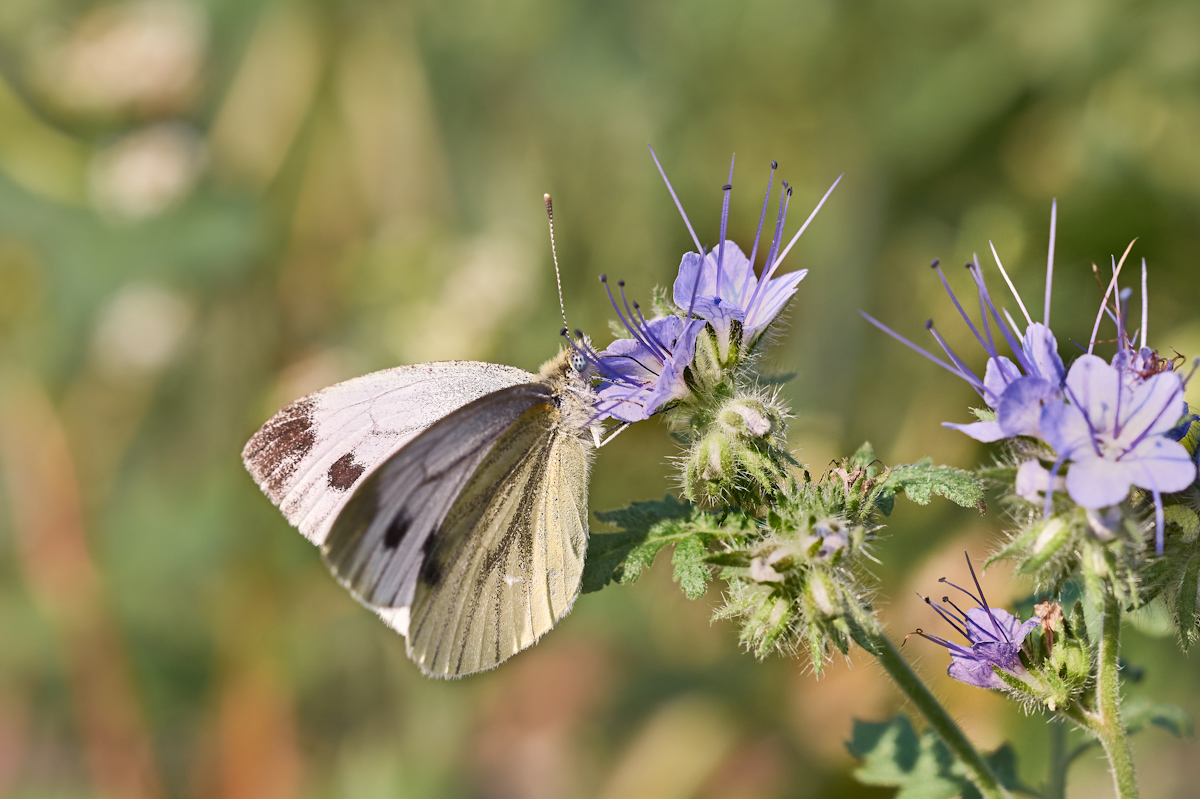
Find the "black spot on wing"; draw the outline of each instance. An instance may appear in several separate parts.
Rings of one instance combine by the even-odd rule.
[[[312,450],[316,442],[313,415],[315,401],[311,398],[303,398],[283,408],[256,432],[243,450],[243,457],[251,474],[273,501],[277,503],[283,498],[287,484],[301,463]]]
[[[421,581],[431,588],[439,587],[444,575],[443,565],[438,562],[438,554],[436,550],[436,536],[430,535],[422,545],[422,563],[419,574]]]
[[[343,491],[347,490],[353,486],[362,475],[365,470],[365,466],[355,461],[353,452],[348,452],[333,463],[328,470],[327,475],[330,487]]]
[[[383,546],[388,549],[396,549],[399,545],[407,533],[412,522],[411,517],[406,513],[405,509],[401,509],[399,513],[395,516],[385,532],[383,540]]]

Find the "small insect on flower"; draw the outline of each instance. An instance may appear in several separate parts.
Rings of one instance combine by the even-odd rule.
[[[1027,672],[1020,660],[1019,653],[1028,634],[1041,623],[1041,617],[1034,616],[1022,623],[1019,618],[1005,610],[989,607],[968,556],[967,563],[978,595],[943,579],[939,580],[964,594],[978,606],[964,610],[948,597],[942,597],[943,607],[935,604],[927,597],[921,597],[928,604],[967,641],[967,645],[957,644],[919,629],[914,633],[946,648],[950,653],[952,661],[947,670],[949,676],[961,682],[978,687],[1004,690],[1006,684],[996,673],[993,667],[1018,677],[1024,676]]]

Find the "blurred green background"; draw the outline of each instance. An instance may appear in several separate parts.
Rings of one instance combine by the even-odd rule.
[[[361,0],[1,0],[0,18],[0,795],[18,797],[740,797],[887,796],[855,785],[845,744],[853,718],[883,719],[902,706],[881,672],[861,657],[833,661],[819,681],[802,662],[757,662],[739,651],[732,627],[708,622],[715,597],[685,601],[662,562],[637,584],[586,596],[549,637],[492,673],[449,684],[424,680],[404,656],[404,642],[351,600],[245,474],[238,453],[251,432],[285,402],[342,378],[402,363],[448,358],[488,359],[534,369],[557,350],[559,319],[541,193],[552,192],[570,321],[603,338],[609,310],[596,275],[624,276],[636,297],[669,280],[690,241],[645,149],[654,144],[705,244],[714,243],[729,154],[738,153],[730,236],[749,248],[771,158],[796,188],[789,235],[838,173],[847,176],[788,261],[810,269],[769,368],[799,374],[784,390],[794,407],[793,444],[815,471],[869,438],[888,464],[925,456],[968,468],[990,455],[940,421],[967,421],[970,389],[867,326],[860,307],[916,338],[930,315],[955,343],[966,337],[927,262],[963,263],[993,240],[1031,307],[1040,309],[1051,198],[1060,203],[1054,324],[1062,344],[1087,337],[1100,294],[1090,270],[1129,244],[1151,264],[1152,345],[1200,355],[1200,142],[1200,6],[1191,0],[804,1]],[[897,636],[933,619],[913,594],[998,545],[1004,520],[938,504],[901,507],[877,553],[883,612]],[[1015,737],[1027,782],[1041,781],[1047,731],[997,696],[950,682],[944,652],[917,639],[905,649],[981,746]],[[671,490],[673,441],[651,422],[621,436],[596,457],[591,507],[605,510]],[[1128,638],[1128,659],[1147,673],[1129,692],[1200,708],[1200,674],[1150,616]],[[1134,742],[1146,796],[1193,796],[1200,772],[1194,746],[1152,730]],[[1086,756],[1073,770],[1073,796],[1106,795],[1109,782],[1098,756]],[[995,602],[1026,592],[998,567],[986,580]]]

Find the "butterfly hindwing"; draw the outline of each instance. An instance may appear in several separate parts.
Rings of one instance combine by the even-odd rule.
[[[263,491],[310,541],[321,546],[335,519],[360,481],[382,462],[440,418],[474,400],[502,388],[528,383],[534,376],[522,369],[475,361],[446,361],[393,368],[355,378],[299,399],[278,412],[250,440],[242,452],[246,466]]]
[[[587,446],[573,434],[562,430],[558,409],[553,405],[532,408],[513,424],[475,471],[428,547],[418,579],[409,628],[409,654],[428,675],[458,676],[491,668],[537,640],[568,612],[579,591],[587,536],[586,486],[589,457]]]

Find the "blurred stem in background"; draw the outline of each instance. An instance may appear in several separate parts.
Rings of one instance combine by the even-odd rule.
[[[154,799],[164,795],[152,747],[119,630],[111,614],[103,583],[88,551],[76,470],[61,421],[42,388],[31,376],[11,373],[4,375],[4,388],[0,403],[0,458],[12,508],[19,563],[32,593],[61,639],[88,768],[100,795],[133,799]]]
[[[985,798],[1007,799],[1012,796],[1000,783],[996,775],[978,750],[973,745],[959,726],[914,671],[882,629],[874,616],[856,605],[850,623],[851,632],[857,644],[873,655],[904,694],[909,699],[955,756],[969,772],[972,780]]]

